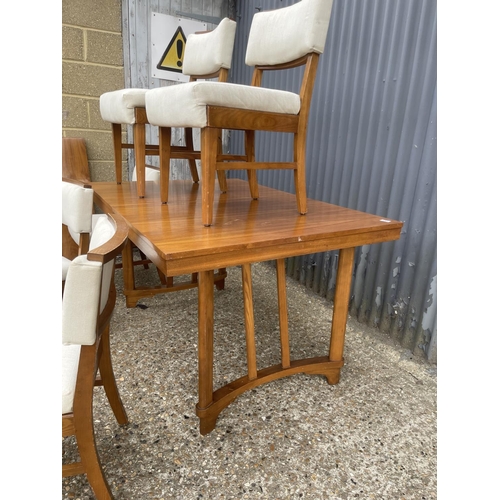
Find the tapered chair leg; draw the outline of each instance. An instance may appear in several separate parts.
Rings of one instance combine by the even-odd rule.
[[[294,171],[294,179],[298,212],[301,214],[306,214],[307,212],[306,174],[306,161],[305,156],[306,138],[304,133],[295,134],[294,141],[296,168]]]
[[[161,202],[165,204],[168,203],[169,180],[170,174],[171,144],[171,127],[159,127],[159,140],[160,162],[160,190]]]
[[[226,193],[227,191],[227,185],[226,172],[223,170],[217,170],[217,176],[219,184],[219,187],[222,193]],[[217,153],[218,155],[222,154],[223,150],[222,145],[222,130],[220,130],[218,135],[217,148]]]
[[[213,219],[214,192],[215,188],[215,176],[217,149],[218,129],[209,127],[201,128],[201,152],[202,174],[203,181],[202,184],[202,223],[206,226],[212,225]]]
[[[193,138],[192,128],[185,128],[185,139],[186,147],[188,151],[194,151],[194,147]],[[199,177],[196,165],[196,159],[189,159],[188,161],[193,182],[198,184],[199,180]]]
[[[247,130],[245,133],[245,146],[247,161],[251,163],[255,162],[255,131],[251,130]],[[247,171],[249,186],[251,194],[252,199],[257,200],[259,197],[258,185],[257,178],[257,174],[255,170],[249,169]]]
[[[97,499],[102,500],[111,500],[113,497],[108,483],[104,475],[96,446],[95,437],[93,415],[93,388],[90,384],[80,385],[77,379],[77,387],[83,388],[75,396],[73,412],[74,415],[73,419],[75,432],[75,436],[81,461],[88,480]],[[92,370],[94,364],[93,359],[97,354],[95,344],[91,346],[82,346],[80,356],[80,364],[84,369],[79,370],[78,377],[85,378],[91,376],[88,370]]]
[[[101,353],[99,363],[99,371],[104,388],[111,407],[118,423],[122,425],[128,424],[128,418],[118,390],[112,366],[110,346],[109,325],[108,325],[102,334],[100,347]]]
[[[122,134],[121,124],[112,123],[112,135],[114,154],[115,170],[116,176],[116,180],[117,184],[122,184],[122,150],[121,143],[122,145],[121,132]]]
[[[141,198],[145,198],[145,172],[146,168],[145,164],[146,146],[146,137],[145,124],[141,123],[136,123],[133,125],[134,145],[134,154],[136,167],[137,187],[138,196]]]

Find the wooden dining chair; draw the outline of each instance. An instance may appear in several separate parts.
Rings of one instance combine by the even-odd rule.
[[[132,149],[134,153],[138,196],[142,198],[145,194],[146,156],[159,155],[159,146],[154,144],[146,144],[146,126],[149,122],[145,107],[145,96],[148,89],[128,88],[105,93],[100,96],[100,107],[101,117],[112,124],[112,131],[116,177],[117,183],[122,183],[122,149]],[[225,17],[213,31],[188,35],[185,49],[182,68],[183,74],[189,75],[191,81],[216,78],[220,83],[227,80],[233,52],[236,24],[237,23]],[[168,140],[168,151],[163,154],[164,161],[168,163],[162,176],[162,201],[167,202],[168,197],[169,159],[188,159],[193,182],[200,182],[195,160],[200,158],[200,152],[194,149],[192,128],[187,126],[184,130],[185,146],[170,145],[170,130],[164,132],[164,142]],[[133,125],[133,143],[122,142],[122,125]],[[221,187],[225,186],[225,177],[221,176]],[[167,106],[162,110],[168,114],[168,103],[163,103]],[[151,165],[146,165],[150,168],[158,168]]]
[[[96,498],[100,500],[113,499],[109,485],[104,475],[95,442],[93,412],[93,392],[95,386],[103,386],[110,405],[119,424],[123,425],[129,422],[119,394],[112,366],[110,348],[109,327],[116,300],[116,293],[114,282],[115,257],[121,252],[127,240],[128,228],[123,218],[114,214],[100,219],[94,229],[90,244],[91,249],[87,254],[76,257],[69,265],[62,301],[62,437],[75,435],[80,462],[62,464],[62,477],[85,474]]]
[[[251,85],[243,85],[224,82],[191,82],[181,85],[152,89],[146,93],[146,111],[150,123],[159,126],[160,146],[160,168],[166,168],[162,157],[169,155],[168,132],[169,127],[201,127],[202,217],[204,226],[212,225],[215,182],[215,173],[221,170],[247,169],[252,199],[258,199],[257,169],[288,169],[294,171],[294,177],[298,211],[302,214],[307,213],[306,198],[306,140],[309,111],[319,56],[323,52],[327,35],[333,0],[302,0],[293,5],[276,10],[259,12],[254,15],[249,33],[245,63],[254,67]],[[256,130],[274,132],[294,133],[293,162],[260,162],[255,160],[255,134]],[[304,66],[300,94],[261,87],[264,71],[289,69]],[[237,156],[222,155],[218,146],[218,140],[221,129],[243,130],[245,134],[245,154]]]

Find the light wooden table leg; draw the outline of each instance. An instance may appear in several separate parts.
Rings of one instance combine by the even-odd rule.
[[[200,433],[204,435],[210,432],[214,429],[218,413],[210,412],[210,407],[213,402],[213,328],[214,306],[214,271],[203,271],[198,273],[198,369],[199,399],[197,407],[197,413],[200,419]]]
[[[290,354],[289,341],[288,318],[287,305],[286,282],[285,259],[279,259],[276,261],[277,283],[278,302],[279,310],[280,340],[281,344],[281,349],[282,367],[285,369],[290,367]]]
[[[252,285],[251,268],[251,264],[242,264],[242,271],[243,288],[244,306],[245,328],[246,336],[247,358],[248,376],[249,380],[253,380],[257,378],[256,348],[255,339],[255,328],[253,304],[253,296]]]
[[[332,322],[329,356],[330,361],[343,361],[343,355],[346,325],[348,314],[350,291],[355,248],[340,249],[334,301],[334,308]],[[337,384],[340,378],[340,368],[332,375],[327,377],[329,384]]]

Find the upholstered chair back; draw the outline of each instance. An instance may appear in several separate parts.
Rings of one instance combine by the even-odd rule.
[[[309,53],[314,52],[319,54],[323,53],[328,30],[333,0],[303,0],[290,6],[270,11],[264,11],[254,14],[248,40],[245,62],[250,66],[271,66],[286,63],[300,58]]]
[[[62,223],[75,233],[90,233],[92,229],[93,192],[92,188],[89,188],[63,181],[62,184]]]
[[[183,73],[187,75],[209,75],[217,72],[222,68],[230,70],[233,51],[236,28],[236,22],[225,17],[214,30],[204,33],[190,34],[187,39],[183,63]]]

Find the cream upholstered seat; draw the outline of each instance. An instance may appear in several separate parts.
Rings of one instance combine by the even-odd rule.
[[[127,416],[119,395],[111,363],[109,335],[109,326],[116,299],[116,293],[114,285],[114,267],[116,255],[120,253],[127,240],[128,229],[123,218],[119,214],[100,218],[95,226],[90,243],[91,249],[87,255],[80,255],[70,262],[66,279],[62,302],[62,437],[75,435],[81,462],[62,464],[62,477],[78,474],[85,474],[98,500],[113,498],[108,484],[102,470],[95,444],[92,406],[94,385],[103,385],[112,409],[119,424],[128,424]],[[99,370],[99,377],[95,376]]]
[[[323,52],[327,35],[333,0],[302,0],[293,5],[276,10],[259,12],[254,15],[249,35],[245,63],[254,67],[251,85],[213,82],[192,82],[181,85],[149,90],[146,94],[146,110],[149,123],[160,127],[160,142],[163,130],[172,127],[201,127],[202,195],[202,223],[207,226],[212,224],[215,172],[234,169],[246,169],[248,173],[252,199],[258,198],[258,187],[255,169],[289,169],[294,171],[298,211],[303,214],[307,212],[306,201],[305,151],[308,116],[319,55]],[[294,162],[255,162],[255,130],[294,133]],[[299,94],[282,90],[261,88],[263,71],[287,69],[304,65],[303,78]],[[218,136],[220,129],[233,129],[245,131],[245,155],[221,155],[218,149]],[[162,160],[163,150],[160,145],[160,169],[163,164]]]
[[[121,150],[125,148],[134,149],[137,180],[137,189],[139,197],[145,197],[145,156],[159,154],[157,145],[146,145],[145,125],[149,123],[145,108],[145,96],[147,89],[130,88],[108,92],[100,96],[100,110],[102,118],[112,124],[115,165],[117,182],[121,183],[122,175]],[[226,81],[231,62],[236,28],[236,23],[225,17],[216,28],[210,32],[189,35],[186,43],[182,68],[183,74],[189,75],[191,80],[218,77],[219,81]],[[195,183],[199,181],[195,160],[200,158],[200,152],[194,150],[192,128],[188,127],[185,131],[185,146],[172,146],[169,150],[169,159],[188,159],[192,178]],[[121,132],[121,125],[133,125],[134,144],[122,143]],[[164,197],[168,197],[168,176],[165,172],[164,187]]]
[[[78,246],[78,255],[85,254],[89,250],[90,235],[92,228],[93,192],[89,185],[76,183],[62,180],[62,223],[72,235]],[[62,280],[64,283],[70,262],[74,256],[71,250],[65,249],[63,244],[62,257]]]

